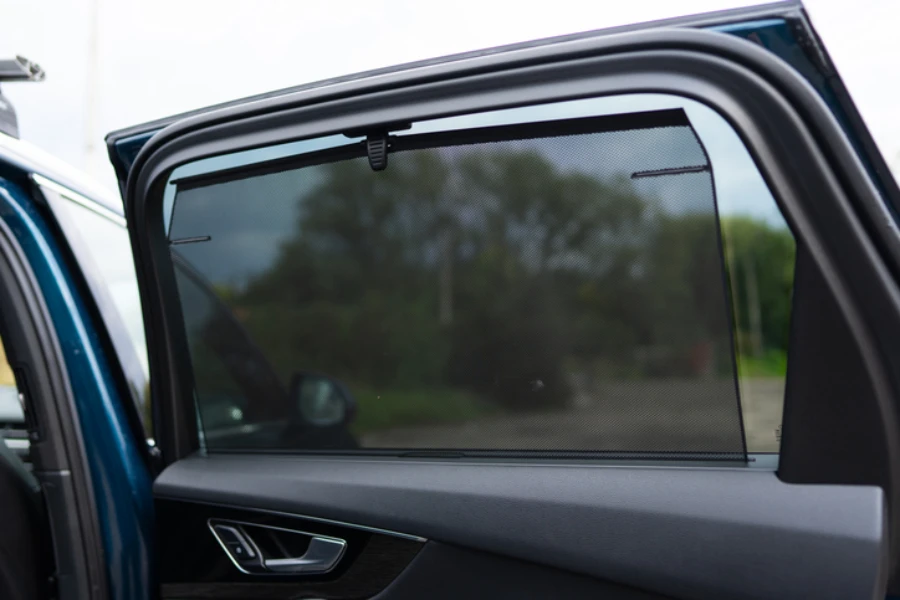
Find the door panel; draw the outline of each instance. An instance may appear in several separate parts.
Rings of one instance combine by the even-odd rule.
[[[827,106],[794,71],[757,46],[712,33],[667,30],[576,39],[465,58],[272,97],[178,121],[154,137],[135,159],[125,198],[148,326],[156,428],[167,467],[153,487],[161,508],[158,526],[168,554],[187,536],[197,545],[198,566],[180,571],[177,562],[165,570],[165,594],[233,598],[239,584],[250,595],[296,593],[397,597],[438,593],[471,596],[552,596],[557,587],[614,599],[641,591],[676,598],[865,598],[883,596],[888,569],[896,567],[898,525],[887,517],[898,502],[897,473],[900,462],[896,401],[900,388],[900,312],[896,232],[866,224],[886,208]],[[787,372],[785,451],[780,457],[748,455],[742,417],[733,437],[740,449],[726,457],[681,452],[615,452],[592,441],[586,452],[491,452],[508,445],[422,444],[401,448],[269,443],[264,435],[230,449],[205,437],[211,414],[195,401],[202,393],[177,264],[207,241],[229,235],[227,228],[170,237],[182,224],[167,221],[181,190],[209,186],[210,223],[237,211],[215,195],[228,178],[249,181],[255,168],[284,172],[294,153],[316,165],[332,160],[292,145],[330,138],[366,138],[356,143],[374,171],[392,173],[384,155],[403,150],[403,130],[446,117],[588,98],[637,93],[665,94],[698,100],[725,118],[748,151],[796,239],[800,273],[793,281],[794,308],[806,314],[793,320],[792,335],[817,327],[816,347],[792,343]],[[271,576],[228,569],[227,556],[203,523],[226,514],[261,525],[271,512],[300,524],[296,530],[347,539],[349,552],[333,572],[275,582]],[[237,355],[206,382],[247,375],[278,383],[255,404],[301,402],[285,389],[284,366],[305,369],[307,364],[259,368]],[[399,534],[407,550],[393,553],[390,567],[343,592],[347,577],[367,567],[369,542]],[[213,337],[249,318],[242,306],[227,302],[247,290],[222,283],[212,291],[234,315],[205,330]],[[632,172],[626,180],[691,175],[714,170],[714,165]],[[324,288],[341,281],[316,278],[302,262],[292,281]],[[495,273],[528,279],[538,270],[532,263],[519,270],[509,257]],[[270,210],[264,190],[248,188],[242,197],[255,210]],[[661,424],[684,434],[683,415],[671,410]],[[854,385],[800,385],[821,379],[824,371]],[[269,329],[281,333],[304,314],[293,313]],[[249,405],[225,406],[223,414],[239,421]],[[425,251],[396,254],[421,264],[430,261]],[[337,331],[366,322],[321,320]],[[190,180],[179,177],[208,158],[214,159]],[[236,428],[256,435],[265,424],[262,419]],[[638,261],[622,273],[639,280],[645,272]],[[583,255],[569,253],[555,264],[583,263]],[[244,151],[257,157],[239,164],[224,164]],[[316,246],[326,250],[343,247],[331,237]],[[297,295],[300,309],[321,297]],[[518,426],[540,430],[541,416]],[[644,377],[651,371],[632,370],[617,377]],[[368,217],[371,205],[363,200],[356,211]],[[344,378],[359,376],[348,359]],[[267,360],[280,355],[259,343]],[[685,365],[704,363],[700,350]],[[325,346],[305,340],[311,354]],[[819,419],[797,420],[812,410]],[[660,351],[643,345],[643,357]],[[512,183],[529,179],[527,168]],[[605,147],[607,153],[636,150]]]
[[[436,542],[289,516],[283,513],[242,510],[200,503],[160,500],[156,504],[161,519],[179,524],[178,530],[164,532],[161,541],[161,597],[176,599],[214,598],[235,599],[255,598],[276,600],[302,597],[403,599],[424,598],[548,598],[563,595],[567,598],[602,598],[606,600],[664,600],[668,597],[536,564]],[[339,536],[348,540],[348,552],[342,566],[333,573],[299,579],[277,575],[248,577],[236,572],[210,534],[207,526],[209,514],[224,519],[284,528],[301,528],[323,535]]]
[[[235,509],[222,505],[160,499],[156,504],[157,518],[173,527],[163,529],[158,541],[161,559],[159,566],[163,598],[292,598],[312,596],[323,596],[331,598],[359,598],[372,597],[387,587],[416,558],[424,543],[422,539],[383,532],[349,527],[331,522],[293,517],[286,514]],[[325,575],[312,575],[299,578],[275,573],[254,576],[241,573],[211,533],[210,519],[237,524],[253,538],[252,544],[264,545],[264,534],[246,524],[252,524],[337,538],[347,541],[346,550],[338,565]],[[282,550],[273,546],[284,542],[276,537],[264,551],[274,554]],[[283,553],[289,555],[292,550],[284,548]]]
[[[410,534],[460,547],[498,554],[679,597],[692,598],[852,597],[867,589],[866,598],[874,595],[886,546],[883,493],[879,488],[864,486],[807,486],[782,483],[772,472],[703,467],[676,468],[541,464],[499,464],[274,456],[212,455],[181,460],[159,475],[154,490],[157,497],[314,516]]]
[[[439,600],[449,600],[459,598],[491,599],[500,598],[521,598],[531,600],[557,597],[612,600],[668,600],[670,596],[663,596],[611,583],[504,557],[433,542],[429,542],[396,581],[375,598],[379,600],[401,600],[417,598],[433,598]]]

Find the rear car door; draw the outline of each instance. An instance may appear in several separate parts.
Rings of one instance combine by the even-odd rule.
[[[297,88],[113,134],[108,141],[123,191],[147,326],[154,430],[165,468],[156,479],[157,565],[162,598],[819,598],[882,598],[897,587],[898,401],[900,397],[900,241],[896,229],[896,190],[799,6],[790,4],[503,48]]]

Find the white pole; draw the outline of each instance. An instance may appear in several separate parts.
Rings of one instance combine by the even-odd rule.
[[[96,161],[95,150],[96,152],[95,135],[97,125],[96,120],[96,105],[97,93],[99,50],[98,45],[99,23],[99,0],[91,0],[90,7],[88,38],[86,92],[85,147],[85,157],[83,167],[94,175],[94,166]]]

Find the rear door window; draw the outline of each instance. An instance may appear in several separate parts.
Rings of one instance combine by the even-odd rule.
[[[428,121],[392,132],[339,135],[199,162],[174,175],[166,221],[190,351],[200,425],[207,449],[268,449],[406,452],[442,450],[473,454],[723,459],[745,459],[748,453],[777,452],[784,391],[794,256],[794,240],[741,141],[720,117],[700,104],[671,97],[643,95],[567,102]]]

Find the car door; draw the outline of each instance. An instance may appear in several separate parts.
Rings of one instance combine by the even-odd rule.
[[[164,468],[155,481],[157,566],[162,598],[881,598],[897,588],[897,497],[900,303],[896,189],[799,5],[789,4],[517,45],[301,87],[111,134],[108,141],[124,197],[147,327],[154,426]]]

